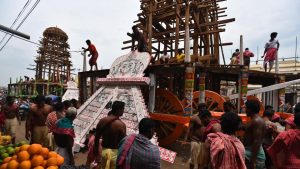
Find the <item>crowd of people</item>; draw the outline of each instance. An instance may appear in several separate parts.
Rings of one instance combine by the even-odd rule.
[[[125,103],[120,101],[113,102],[108,116],[100,120],[97,128],[92,130],[90,136],[87,140],[88,154],[87,152],[86,166],[88,167],[107,169],[115,169],[140,168],[144,165],[144,168],[160,169],[160,155],[158,146],[150,141],[154,134],[155,126],[155,122],[148,118],[142,119],[139,124],[139,134],[126,135],[126,125],[120,119],[124,111]],[[25,103],[29,105],[29,111],[26,117],[25,133],[25,138],[29,140],[31,144],[36,143],[55,151],[59,154],[64,157],[64,165],[75,166],[73,147],[74,143],[75,133],[73,125],[73,121],[76,117],[79,104],[75,99],[62,101],[58,100],[53,104],[52,100],[43,96],[37,96],[33,101]],[[20,105],[16,103],[15,99],[7,95],[5,104],[1,106],[1,113],[3,116],[3,124],[5,129],[5,133],[13,137],[12,143],[16,142],[15,141],[17,131],[19,129],[18,125],[21,121],[19,110]]]
[[[300,167],[300,155],[298,149],[300,145],[300,103],[296,104],[294,111],[294,115],[287,119],[282,119],[275,112],[272,106],[267,106],[262,117],[259,114],[259,102],[255,100],[250,100],[245,103],[246,114],[250,118],[250,122],[246,124],[242,124],[241,118],[235,112],[234,107],[229,101],[224,103],[224,113],[220,119],[214,119],[211,114],[206,108],[206,104],[200,104],[198,108],[199,113],[191,118],[189,129],[185,139],[191,138],[191,149],[190,168],[207,169],[205,168],[220,169],[295,169]]]
[[[125,106],[125,103],[120,101],[113,102],[111,111],[108,114],[108,116],[101,119],[96,127],[94,135],[89,139],[89,149],[87,161],[87,166],[94,165],[96,168],[101,166],[102,169],[138,169],[142,168],[147,169],[160,169],[160,153],[157,145],[150,141],[154,135],[155,127],[155,122],[149,118],[143,118],[139,123],[138,130],[139,128],[139,134],[134,134],[126,135],[126,124],[121,121],[120,118],[123,114]]]
[[[73,140],[75,136],[73,127],[72,122],[76,116],[78,106],[79,107],[78,103],[75,99],[63,101],[63,102],[59,99],[54,103],[51,98],[43,96],[38,96],[33,99],[21,98],[17,100],[10,96],[6,96],[5,103],[1,106],[0,117],[0,122],[2,129],[3,133],[12,137],[12,144],[15,144],[17,130],[20,130],[21,120],[26,120],[25,129],[25,138],[29,140],[31,144],[36,143],[49,148],[49,150],[54,150],[56,151],[65,158],[65,164],[74,164],[73,151],[72,149],[73,145]],[[21,113],[20,109],[25,106],[27,106],[28,111],[21,118]],[[23,136],[17,136],[21,138]]]
[[[282,119],[275,112],[272,106],[266,106],[263,116],[259,115],[260,106],[258,101],[254,100],[250,100],[245,103],[246,114],[250,119],[248,124],[243,124],[234,107],[229,101],[224,103],[224,113],[220,119],[215,119],[204,103],[198,105],[198,114],[192,117],[190,123],[185,140],[190,139],[191,151],[190,168],[207,169],[205,168],[218,169],[292,169],[300,166],[300,155],[298,151],[300,144],[300,103],[296,104],[294,110],[294,115],[287,119]],[[161,169],[159,146],[151,141],[155,131],[155,121],[148,118],[142,119],[139,124],[139,134],[133,134],[127,135],[126,130],[126,124],[119,119],[123,114],[126,103],[119,101],[114,101],[111,106],[111,110],[108,115],[100,120],[96,128],[90,131],[90,135],[87,139],[87,143],[88,150],[86,162],[87,167],[107,169],[138,169],[142,168],[147,169]],[[54,150],[65,158],[64,165],[75,165],[73,149],[75,134],[73,125],[73,121],[76,117],[79,104],[75,99],[71,100],[53,102],[43,96],[37,96],[32,103],[29,103],[29,111],[26,118],[26,138],[32,143],[37,143]],[[4,123],[5,131],[13,137],[12,142],[15,143],[16,132],[18,124],[21,120],[18,112],[20,106],[15,102],[14,98],[7,96],[5,104],[1,106],[1,113],[4,117]]]

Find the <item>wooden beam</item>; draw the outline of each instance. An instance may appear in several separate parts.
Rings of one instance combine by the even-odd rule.
[[[197,34],[191,34],[191,36],[196,36],[201,37],[203,35],[207,35],[216,33],[220,32],[224,32],[226,30],[224,29],[217,29],[219,30],[214,30],[206,32],[202,32],[202,33],[195,35]],[[155,41],[154,39],[153,43],[160,41],[171,40],[175,40],[173,39],[177,37],[175,36],[169,36],[171,37],[164,38],[160,38]],[[184,35],[179,35],[179,39],[185,38],[184,37]]]
[[[218,25],[219,24],[223,24],[231,22],[234,22],[235,20],[235,18],[231,18],[229,19],[221,20],[219,21],[209,22],[202,24],[198,25],[201,27],[210,26]]]
[[[150,10],[148,18],[148,29],[147,27],[148,31],[148,48],[151,56],[152,50],[152,27],[153,21],[152,23],[153,19],[153,8],[154,2],[151,0],[149,6],[150,4],[150,9],[148,10]]]
[[[178,0],[177,3],[178,3],[176,6],[176,26],[175,31],[176,29],[175,36],[175,57],[178,53],[179,39],[179,21],[181,17],[182,16],[178,16],[178,15],[180,12],[181,4],[179,4],[181,1],[182,0]]]

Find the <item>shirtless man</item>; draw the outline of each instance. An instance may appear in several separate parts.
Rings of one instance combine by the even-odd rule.
[[[249,125],[246,129],[244,137],[244,142],[246,154],[246,164],[248,169],[261,169],[265,168],[265,162],[266,158],[263,149],[262,145],[266,129],[266,125],[264,119],[258,115],[260,109],[259,104],[259,102],[255,100],[250,100],[246,102],[246,112],[247,116],[251,118],[250,124]]]
[[[9,133],[6,133],[12,137],[12,144],[16,143],[15,142],[16,134],[16,130],[18,123],[18,121],[20,125],[21,123],[19,115],[19,108],[15,102],[14,104],[14,100],[11,96],[7,96],[6,99],[6,103],[2,108],[2,112],[3,110],[6,119],[5,120],[5,127],[7,132]]]
[[[138,43],[138,44],[137,48],[139,52],[146,52],[147,50],[147,43],[145,38],[142,32],[139,31],[137,26],[134,26],[132,27],[133,33],[127,33],[128,36],[132,37],[132,45],[131,49],[133,52],[135,45],[135,41],[139,42]]]
[[[41,144],[44,146],[48,146],[48,139],[47,137],[48,133],[48,129],[45,123],[48,115],[52,110],[51,106],[45,104],[45,97],[43,96],[37,96],[35,100],[37,102],[36,103],[31,105],[30,108],[27,120],[26,121],[26,133],[25,138],[29,140],[30,137],[31,143],[36,143]]]
[[[199,162],[198,158],[200,151],[201,153],[201,148],[203,145],[203,143],[201,141],[204,130],[204,127],[200,119],[200,115],[203,111],[207,109],[205,103],[202,103],[198,105],[198,107],[199,113],[193,116],[190,121],[189,127],[187,133],[185,137],[185,143],[189,137],[190,141],[191,139],[191,146],[190,165],[190,169],[194,169],[195,164],[198,168],[201,168],[202,163],[201,165]]]
[[[107,117],[101,119],[97,125],[96,132],[95,136],[94,151],[95,156],[97,156],[97,162],[100,163],[100,157],[98,153],[99,147],[99,140],[102,135],[102,147],[101,162],[102,168],[104,168],[115,169],[116,159],[117,159],[118,147],[119,142],[126,136],[126,125],[119,119],[123,114],[125,106],[125,103],[120,101],[115,101],[112,106],[112,109],[110,113]],[[108,162],[109,158],[107,157],[111,155],[110,162]],[[106,166],[107,163],[110,166]]]

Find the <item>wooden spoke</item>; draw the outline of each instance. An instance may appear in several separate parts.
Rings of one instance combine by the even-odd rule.
[[[177,121],[168,120],[169,116],[168,115],[182,116],[184,111],[183,107],[180,100],[172,93],[169,91],[162,89],[157,89],[156,92],[155,109],[155,113],[153,114],[159,115],[160,119],[154,118],[154,119],[158,121],[156,130],[159,144],[162,146],[170,144],[176,141],[181,135],[185,127],[184,124],[176,122]]]
[[[217,111],[222,112],[223,110],[223,104],[225,101],[225,99],[221,96],[218,93],[206,90],[205,93],[205,102],[208,108],[208,110],[213,111]],[[195,91],[193,94],[193,109],[194,113],[198,113],[198,107],[199,95],[200,95],[199,91]],[[185,100],[182,101],[183,105],[185,105]]]
[[[174,142],[181,136],[186,124],[189,122],[189,118],[183,117],[184,110],[183,106],[185,103],[185,101],[180,101],[174,94],[169,91],[162,89],[157,89],[156,96],[155,111],[151,117],[152,118],[158,121],[156,130],[158,138],[159,144],[162,146],[170,144]],[[223,111],[223,104],[226,100],[219,95],[219,94],[209,91],[204,92],[206,96],[205,100],[208,106],[209,110],[214,111]],[[193,105],[194,112],[197,112],[198,108],[199,92],[194,92]],[[182,116],[182,118],[176,118],[176,116]]]

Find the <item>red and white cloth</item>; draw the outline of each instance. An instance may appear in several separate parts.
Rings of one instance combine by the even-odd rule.
[[[267,49],[266,56],[265,54],[264,62],[268,62],[273,61],[275,60],[277,56],[278,40],[274,39],[273,41],[270,41],[265,44],[265,49]]]
[[[246,169],[245,160],[244,153],[245,155],[245,149],[243,145],[239,139],[233,136],[232,136],[219,132],[215,133],[211,133],[207,135],[207,140],[210,144],[210,151],[211,165],[213,169]]]

